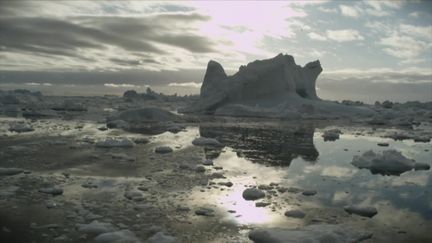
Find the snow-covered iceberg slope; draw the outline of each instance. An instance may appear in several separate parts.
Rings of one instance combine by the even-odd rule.
[[[241,66],[238,72],[231,76],[227,76],[222,66],[214,61],[209,61],[201,88],[200,99],[188,107],[180,111],[184,113],[197,113],[236,116],[271,117],[280,117],[291,118],[332,116],[373,115],[373,111],[367,107],[347,106],[333,102],[321,100],[316,94],[316,82],[318,75],[323,71],[319,60],[308,63],[303,67],[296,64],[292,56],[280,54],[273,58],[254,61],[245,66]]]

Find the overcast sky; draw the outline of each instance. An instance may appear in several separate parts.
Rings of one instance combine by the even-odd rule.
[[[211,58],[221,63],[229,74],[235,73],[239,66],[257,59],[271,58],[281,52],[293,55],[299,66],[319,58],[324,70],[317,83],[321,97],[337,99],[368,96],[372,99],[399,95],[409,99],[432,100],[432,1],[358,1],[256,2],[237,1],[223,2],[197,2],[91,1],[0,1],[0,83],[29,84],[102,84],[114,88],[123,84],[176,87],[198,91],[207,63]]]

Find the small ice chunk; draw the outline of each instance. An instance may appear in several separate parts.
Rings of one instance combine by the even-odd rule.
[[[355,205],[352,205],[344,207],[344,210],[350,214],[354,214],[365,217],[369,217],[370,218],[376,215],[377,213],[377,209],[374,207],[364,207]]]
[[[16,168],[0,168],[0,176],[10,176],[22,173],[23,171],[22,169]]]
[[[214,210],[209,208],[205,208],[204,207],[197,209],[195,212],[196,215],[203,216],[214,216]]]
[[[377,143],[378,146],[387,147],[389,146],[389,143],[383,142],[379,142],[381,143]]]
[[[115,120],[107,122],[106,126],[111,129],[112,128],[124,129],[128,129],[130,128],[130,124],[127,122],[123,120]]]
[[[93,181],[87,181],[84,183],[80,185],[84,188],[90,189],[97,188],[98,188],[98,186],[96,183],[95,185]]]
[[[255,205],[257,207],[266,207],[272,203],[266,202],[256,202]]]
[[[62,188],[54,187],[46,187],[48,188],[43,188],[39,189],[39,192],[47,194],[51,194],[51,195],[55,196],[63,194],[63,190]]]
[[[135,200],[143,198],[143,196],[141,192],[135,191],[126,191],[124,194],[125,197],[130,200]]]
[[[147,138],[143,137],[135,137],[137,138],[133,138],[133,141],[137,144],[146,144],[150,142],[151,141]]]
[[[332,129],[328,130],[324,131],[324,132],[322,136],[324,139],[324,141],[334,141],[338,139],[339,139],[340,135],[342,132],[338,129]]]
[[[303,218],[305,217],[305,213],[299,210],[290,210],[285,212],[285,216],[295,218]]]
[[[208,166],[212,166],[214,164],[212,160],[204,160],[202,163],[203,165]]]
[[[56,208],[58,205],[56,202],[52,201],[47,201],[49,202],[45,202],[47,203],[45,204],[48,209]]]
[[[155,152],[155,153],[164,154],[170,153],[174,151],[173,150],[171,147],[167,146],[158,146],[160,147],[156,147]]]
[[[233,183],[229,181],[227,182],[220,182],[217,184],[222,185],[228,187],[232,187],[233,185]]]
[[[431,138],[430,140],[430,137],[422,136],[417,136],[419,137],[414,137],[414,142],[417,142],[426,143],[430,142]]]
[[[206,170],[204,166],[198,166],[195,168],[195,172],[200,173],[204,173]]]
[[[249,188],[245,190],[244,190],[242,194],[242,197],[246,200],[256,200],[265,197],[265,193],[262,191],[256,188]]]
[[[303,195],[308,196],[312,196],[318,193],[317,192],[316,190],[304,190],[302,193]]]

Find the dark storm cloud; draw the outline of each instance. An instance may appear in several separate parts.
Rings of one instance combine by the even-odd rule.
[[[202,15],[200,14],[195,13],[191,14],[165,14],[157,15],[157,17],[155,17],[161,21],[175,21],[173,22],[180,21],[207,21],[211,19],[209,16]]]
[[[29,18],[11,17],[5,18],[0,18],[0,45],[4,47],[7,51],[14,50],[29,52],[39,52],[56,55],[77,56],[79,48],[87,48],[104,49],[106,44],[118,46],[126,50],[159,53],[164,53],[151,44],[144,41],[125,37],[121,35],[116,35],[96,28],[83,26],[62,20],[54,19],[33,17]]]
[[[79,58],[83,58],[82,49],[104,50],[109,46],[115,46],[130,52],[135,52],[159,54],[168,54],[155,45],[156,43],[168,45],[199,53],[212,52],[214,43],[205,37],[193,34],[188,24],[195,21],[206,21],[210,17],[197,14],[163,14],[138,17],[77,16],[66,19],[38,17],[24,17],[12,16],[15,9],[26,6],[21,3],[16,4],[8,3],[1,11],[6,17],[0,17],[0,43],[1,51],[51,55],[64,56]]]
[[[204,37],[197,36],[191,35],[162,35],[158,36],[155,36],[151,38],[153,40],[161,43],[179,47],[191,51],[191,52],[202,53],[212,52],[213,50],[213,43],[208,39]]]
[[[196,21],[208,21],[210,17],[197,14],[162,14],[148,17],[81,17],[75,18],[84,24],[88,24],[93,26],[97,26],[97,28],[113,35],[119,35],[128,36],[131,38],[165,44],[185,49],[192,52],[201,53],[205,53],[214,51],[213,47],[214,43],[208,38],[194,34],[188,33],[194,29],[189,27],[188,23]]]

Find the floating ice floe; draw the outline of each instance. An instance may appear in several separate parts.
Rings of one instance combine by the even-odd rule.
[[[330,242],[335,243],[358,242],[372,237],[372,233],[362,230],[358,230],[348,226],[339,224],[338,225],[326,224],[317,224],[315,225],[311,225],[296,229],[283,229],[279,228],[259,229],[252,230],[249,234],[249,238],[256,243],[283,243],[288,242],[293,243],[316,242]]]
[[[430,165],[426,163],[422,163],[418,162],[416,164],[415,162],[414,169],[417,170],[428,170],[430,169]]]
[[[122,148],[130,148],[134,146],[135,145],[134,142],[133,142],[127,138],[115,138],[109,137],[104,140],[99,140],[101,141],[96,142],[96,147],[107,148],[119,147]]]
[[[317,194],[317,191],[315,190],[304,190],[302,193],[302,195],[309,196],[313,196]]]
[[[53,106],[52,109],[58,111],[67,111],[80,112],[87,111],[87,107],[86,107],[77,100],[64,100],[62,104]]]
[[[77,224],[77,227],[78,231],[83,233],[96,235],[104,233],[111,232],[115,230],[115,228],[112,224],[108,223],[100,222],[96,220],[95,220],[88,224]]]
[[[18,168],[0,168],[0,176],[10,176],[19,174],[23,172],[23,170]]]
[[[223,145],[217,140],[213,138],[199,137],[200,138],[195,138],[192,142],[193,145],[198,146],[202,146],[219,147],[223,147]]]
[[[416,164],[418,164],[417,169],[427,169],[427,164],[417,163],[413,160],[409,159],[404,156],[399,152],[395,150],[387,150],[380,153],[376,153],[371,150],[364,153],[360,156],[354,156],[352,162],[353,165],[361,169],[365,168],[370,170],[373,174],[394,175],[399,175],[405,172],[416,168]]]
[[[148,239],[147,238],[147,243],[173,243],[178,242],[176,237],[171,236],[166,234],[162,232],[159,232],[157,233]]]
[[[43,188],[39,189],[39,192],[47,194],[51,194],[51,195],[55,196],[63,194],[63,190],[62,188],[54,187],[46,187],[48,188]]]
[[[120,242],[125,243],[139,243],[141,242],[132,231],[128,230],[121,230],[119,231],[118,231],[103,233],[94,238],[95,242],[112,243],[116,243]]]
[[[176,132],[180,131],[185,128],[177,123],[184,121],[182,117],[169,111],[162,109],[154,107],[145,107],[147,108],[133,109],[124,111],[114,116],[108,118],[107,125],[108,128],[119,128],[130,131],[143,133],[150,134],[158,134],[162,133],[166,131]]]
[[[18,89],[16,90],[4,91],[0,90],[0,104],[9,105],[28,104],[32,104],[40,102],[42,95],[40,92],[32,92],[28,90],[22,89]]]
[[[153,107],[146,107],[146,108],[127,110],[122,112],[116,116],[109,119],[118,120],[122,120],[130,123],[134,123],[139,122],[143,123],[166,122],[181,121],[182,119],[181,117],[175,114],[165,110],[159,108]]]
[[[21,133],[25,132],[29,132],[34,131],[33,127],[30,124],[26,123],[16,122],[18,123],[13,123],[9,125],[9,131],[14,132]]]
[[[133,157],[126,155],[128,154],[122,153],[110,153],[111,158],[119,160],[128,161],[134,161],[137,160]]]
[[[431,138],[426,136],[416,136],[418,137],[414,137],[414,142],[417,142],[426,143],[430,142]]]

